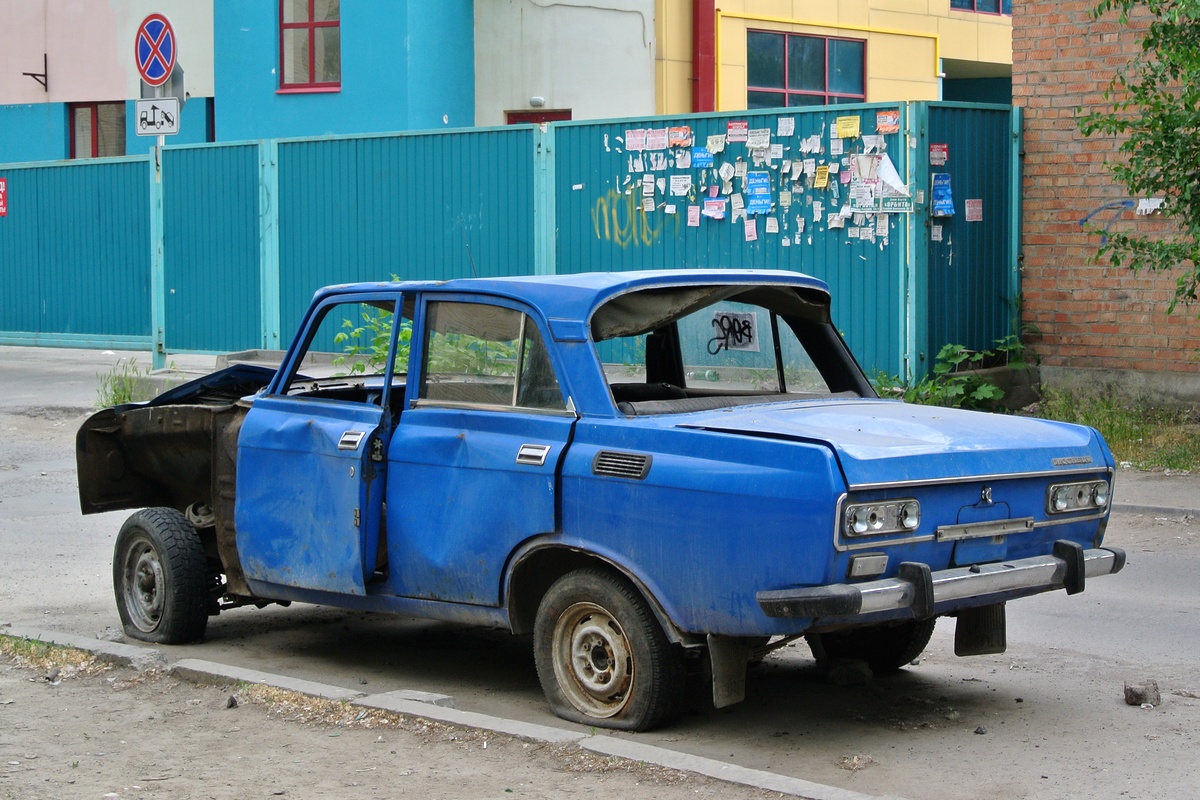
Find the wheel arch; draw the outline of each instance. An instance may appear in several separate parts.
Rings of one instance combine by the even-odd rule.
[[[527,545],[513,557],[508,574],[505,595],[510,628],[514,634],[522,635],[532,633],[534,622],[541,599],[553,583],[567,573],[583,568],[598,568],[615,575],[631,584],[645,600],[671,643],[687,646],[703,645],[704,637],[691,635],[682,630],[673,622],[656,596],[633,572],[614,560],[592,551],[559,543],[536,542]]]

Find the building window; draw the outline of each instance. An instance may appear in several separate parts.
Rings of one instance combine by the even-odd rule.
[[[331,90],[340,88],[340,0],[280,0],[280,20],[281,88],[285,90]]]
[[[104,103],[78,103],[69,105],[70,125],[70,158],[112,157],[126,155],[126,109],[124,101]]]
[[[763,31],[749,31],[747,41],[747,105],[748,109],[865,102],[865,42],[860,40],[787,34]]]
[[[992,14],[1002,14],[1011,15],[1012,11],[1011,4],[1013,0],[950,0],[950,9]]]

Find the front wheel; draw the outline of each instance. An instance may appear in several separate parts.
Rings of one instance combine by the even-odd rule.
[[[894,673],[917,658],[924,650],[930,639],[935,626],[936,619],[918,621],[912,620],[817,634],[810,634],[806,637],[815,658],[820,662],[836,659],[858,659],[866,661],[875,674]]]
[[[600,727],[633,730],[648,730],[676,714],[682,701],[683,663],[677,648],[671,644],[641,594],[625,580],[602,570],[584,569],[569,573],[555,582],[542,599],[534,625],[534,653],[539,680],[554,713],[564,719]]]
[[[126,634],[135,639],[166,644],[178,644],[199,640],[204,634],[208,617],[208,569],[203,546],[195,529],[180,512],[169,508],[152,508],[138,511],[125,522],[117,538],[113,561],[114,591],[119,614]]]

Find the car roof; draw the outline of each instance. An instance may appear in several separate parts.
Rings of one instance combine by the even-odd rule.
[[[596,308],[615,296],[639,289],[734,284],[759,285],[783,285],[817,291],[828,296],[829,290],[825,282],[803,273],[780,270],[728,269],[679,269],[617,272],[589,272],[570,274],[512,276],[489,278],[462,278],[443,281],[406,281],[345,284],[326,287],[315,293],[314,302],[331,295],[391,291],[434,293],[481,293],[522,301],[557,319],[587,321]]]

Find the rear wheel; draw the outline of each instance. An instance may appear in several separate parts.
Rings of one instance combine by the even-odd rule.
[[[562,718],[599,727],[638,730],[650,729],[677,713],[683,696],[683,661],[678,649],[670,642],[639,591],[622,578],[600,570],[586,569],[568,573],[552,585],[540,603],[534,629],[534,654],[540,682],[554,712]]]
[[[203,546],[195,529],[180,512],[169,508],[152,508],[138,511],[125,522],[117,538],[113,561],[114,590],[119,614],[126,634],[138,640],[170,644],[186,643],[202,637],[207,626],[209,573]]]
[[[836,659],[857,659],[866,661],[874,674],[893,673],[915,660],[927,646],[935,626],[936,619],[917,621],[913,620],[817,634],[810,634],[806,637],[815,658],[820,662]]]

